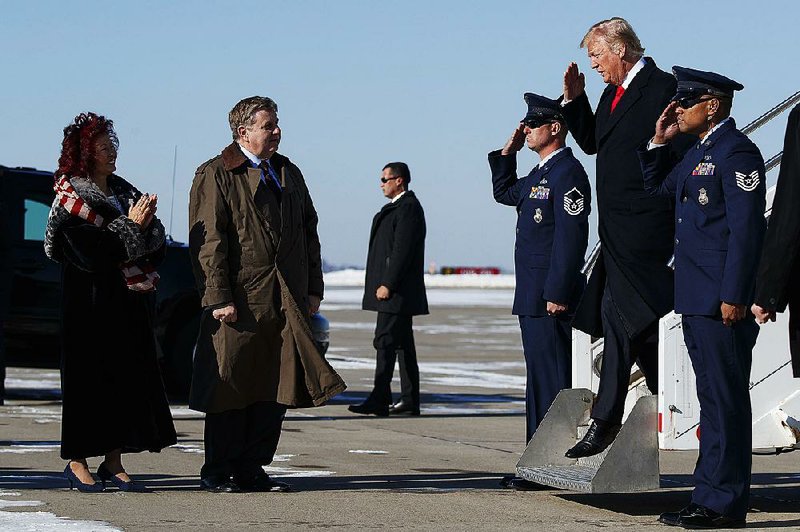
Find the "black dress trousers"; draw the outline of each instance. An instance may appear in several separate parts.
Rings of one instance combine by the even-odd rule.
[[[205,462],[201,470],[201,478],[220,477],[249,479],[262,472],[261,466],[271,464],[277,448],[286,411],[286,406],[270,401],[261,401],[242,409],[206,414],[204,434],[205,454]]]
[[[607,422],[611,424],[620,424],[623,416],[625,401],[628,390],[632,366],[635,362],[643,372],[649,390],[655,395],[658,389],[658,320],[630,339],[624,323],[607,284],[603,296],[601,309],[604,340],[604,348],[599,387],[591,415],[593,419]]]
[[[401,383],[401,399],[410,405],[419,406],[419,371],[412,328],[412,316],[408,314],[392,314],[378,311],[374,341],[373,344],[377,353],[377,360],[374,387],[367,401],[376,405],[384,406],[392,403],[391,384],[395,363],[399,359]]]

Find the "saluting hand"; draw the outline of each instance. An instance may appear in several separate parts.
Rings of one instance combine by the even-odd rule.
[[[723,302],[721,304],[721,311],[723,324],[727,326],[731,326],[738,321],[745,317],[746,306],[742,304],[731,304]]]
[[[565,71],[563,85],[563,95],[565,101],[570,101],[582,95],[585,90],[585,78],[584,74],[579,72],[578,66],[575,62],[571,62]]]
[[[756,321],[760,324],[764,324],[769,321],[774,322],[776,321],[776,314],[775,310],[769,310],[762,307],[754,303],[751,307],[751,312],[755,315]]]
[[[680,132],[677,120],[677,115],[676,111],[678,104],[677,102],[671,102],[664,110],[656,122],[655,134],[652,140],[654,144],[667,144],[677,136]]]
[[[507,155],[520,151],[524,144],[526,135],[524,131],[525,127],[521,122],[518,127],[514,131],[502,149],[500,154]]]

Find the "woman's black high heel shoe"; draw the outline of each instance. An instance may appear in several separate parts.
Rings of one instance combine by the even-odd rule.
[[[103,461],[97,469],[97,474],[103,484],[104,488],[106,481],[111,481],[120,491],[135,492],[146,492],[150,490],[143,485],[138,483],[133,480],[127,481],[128,482],[122,480],[115,475],[111,473]]]
[[[64,471],[64,475],[70,485],[70,489],[74,488],[81,492],[90,493],[104,492],[104,486],[98,483],[90,484],[83,483],[72,470],[69,462]]]

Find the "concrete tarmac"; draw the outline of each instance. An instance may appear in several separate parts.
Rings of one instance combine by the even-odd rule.
[[[659,513],[680,508],[688,502],[696,452],[661,452],[662,489],[634,494],[591,495],[552,490],[517,492],[499,487],[501,477],[511,472],[524,447],[523,387],[524,373],[516,321],[505,308],[454,306],[434,308],[431,316],[414,320],[422,374],[423,416],[378,418],[350,414],[345,405],[362,400],[370,388],[374,361],[371,338],[375,315],[343,305],[323,310],[332,323],[332,348],[328,356],[351,387],[329,406],[288,412],[276,461],[266,471],[293,485],[293,493],[211,494],[198,490],[198,474],[202,461],[203,416],[176,402],[172,405],[180,443],[157,454],[125,455],[125,465],[134,478],[152,488],[153,493],[131,494],[111,489],[97,495],[69,491],[61,473],[66,463],[59,457],[60,406],[57,387],[58,371],[9,368],[9,399],[0,411],[0,530],[62,530],[101,530],[104,524],[122,530],[302,530],[315,528],[358,529],[514,530],[669,530],[655,521]],[[776,456],[755,456],[749,529],[800,529],[800,452]],[[25,501],[42,503],[33,507],[24,505]],[[100,458],[89,461],[94,468]]]

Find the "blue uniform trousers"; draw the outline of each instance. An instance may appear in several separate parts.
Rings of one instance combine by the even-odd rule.
[[[744,519],[747,513],[751,472],[752,418],[749,391],[749,383],[753,349],[760,329],[751,315],[729,327],[724,325],[719,317],[684,315],[682,319],[684,337],[696,376],[698,398],[700,406],[700,451],[694,474],[695,488],[692,495],[692,501],[731,518]]]
[[[546,316],[542,317],[526,316],[519,316],[526,367],[526,443],[530,440],[557,395],[562,389],[571,387],[571,328],[569,316],[558,317]]]

